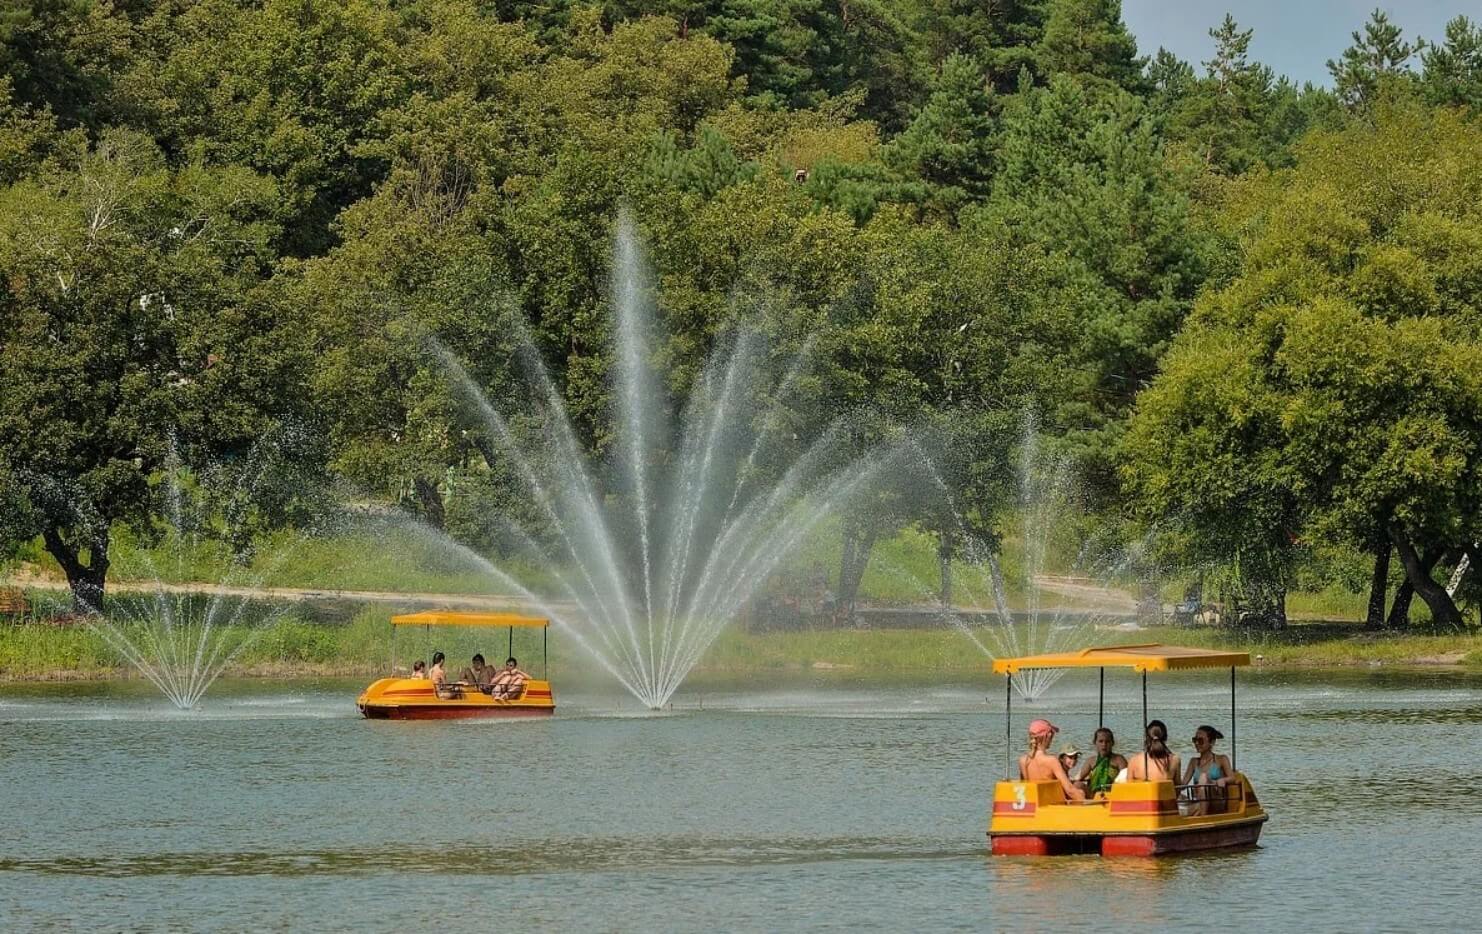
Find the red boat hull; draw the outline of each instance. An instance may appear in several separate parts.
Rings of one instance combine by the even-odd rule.
[[[484,705],[473,707],[458,707],[446,705],[420,707],[403,705],[392,707],[381,707],[373,705],[361,705],[360,711],[367,719],[419,720],[498,718],[551,716],[556,707],[512,706],[503,707]]]
[[[1048,856],[1061,855],[1148,856],[1255,845],[1258,840],[1264,820],[1255,820],[1226,826],[1165,832],[1157,834],[1054,834],[1036,835],[1030,834],[990,835],[992,854],[997,855]]]

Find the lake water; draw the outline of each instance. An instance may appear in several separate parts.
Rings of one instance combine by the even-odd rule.
[[[136,682],[81,686],[0,686],[0,929],[385,930],[412,928],[572,930],[985,929],[1035,931],[1089,924],[1156,930],[1361,930],[1470,929],[1482,910],[1482,798],[1475,785],[1482,742],[1482,676],[1381,671],[1325,675],[1255,672],[1242,674],[1238,758],[1272,815],[1257,849],[1152,860],[990,858],[985,851],[986,801],[1005,764],[1001,682],[870,684],[841,679],[695,683],[682,690],[671,713],[652,715],[617,696],[557,685],[558,715],[543,721],[390,723],[360,720],[352,703],[360,682],[221,682],[195,712],[178,714]],[[1198,722],[1228,731],[1228,674],[1189,673],[1150,680],[1150,711],[1168,722],[1182,754]],[[1068,676],[1033,708],[1015,704],[1015,754],[1027,715],[1048,716],[1086,747],[1097,713],[1094,676]],[[1140,689],[1131,675],[1108,673],[1108,719],[1126,748],[1138,731]]]

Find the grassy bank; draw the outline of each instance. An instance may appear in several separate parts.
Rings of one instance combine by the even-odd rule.
[[[982,670],[987,657],[960,633],[947,629],[824,630],[749,632],[734,628],[721,635],[698,666],[705,671],[739,673],[813,669],[855,669],[863,671],[965,672]],[[1378,664],[1399,666],[1456,664],[1482,666],[1482,633],[1367,633],[1351,623],[1297,624],[1277,633],[1238,633],[1221,630],[1156,627],[1133,632],[1087,631],[1079,642],[1117,644],[1157,641],[1204,647],[1242,649],[1259,656],[1258,665],[1282,667],[1351,667]],[[342,623],[329,624],[291,617],[259,632],[229,669],[232,673],[275,675],[310,673],[372,674],[385,671],[392,660],[388,610],[368,607]],[[13,680],[106,677],[128,674],[127,668],[100,635],[83,626],[0,625],[0,679]],[[400,632],[395,642],[400,666],[440,649],[458,667],[476,651],[498,659],[509,649],[504,632],[444,630]],[[601,667],[557,631],[550,642],[551,669],[567,676],[597,675]],[[532,672],[538,670],[541,644],[538,634],[529,631],[516,634],[514,651]]]
[[[511,588],[475,556],[424,530],[392,527],[375,536],[347,535],[325,538],[303,538],[284,532],[262,537],[247,565],[236,562],[220,541],[205,540],[149,546],[121,528],[110,551],[113,582],[133,580],[350,591],[462,594],[510,593]],[[935,538],[915,528],[906,528],[876,544],[860,586],[859,602],[880,607],[934,603],[939,593],[940,575]],[[838,528],[826,522],[766,588],[767,595],[789,595],[807,605],[821,604],[837,584],[840,543]],[[1320,591],[1289,593],[1287,609],[1293,619],[1356,620],[1363,615],[1365,596],[1333,584]],[[1006,599],[1013,608],[1027,603],[1023,540],[1012,532],[1006,536],[1001,560]],[[991,605],[992,589],[987,567],[957,560],[953,570],[956,600]],[[1095,609],[1103,603],[1096,594],[1051,586],[1038,594],[1042,605],[1073,609]],[[61,570],[37,541],[24,548],[9,573],[23,565],[27,573],[61,581]],[[534,591],[550,590],[549,572],[511,562],[502,568]],[[1081,571],[1067,547],[1052,548],[1048,569],[1075,578]],[[1185,582],[1170,577],[1163,588],[1163,599],[1168,605],[1182,600]],[[1130,592],[1136,583],[1128,580],[1106,582]],[[1424,603],[1416,600],[1412,612],[1423,617]],[[0,585],[6,580],[7,569],[0,566]]]

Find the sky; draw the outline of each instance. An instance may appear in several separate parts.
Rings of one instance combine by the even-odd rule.
[[[1123,19],[1136,37],[1140,54],[1151,55],[1164,46],[1203,73],[1201,62],[1212,58],[1213,44],[1207,31],[1221,22],[1226,12],[1232,13],[1241,29],[1254,29],[1249,57],[1300,83],[1331,84],[1325,61],[1338,58],[1376,6],[1385,10],[1391,21],[1403,27],[1405,40],[1413,42],[1417,36],[1438,40],[1444,38],[1444,23],[1460,14],[1476,22],[1482,20],[1482,0],[1407,0],[1403,3],[1368,0],[1208,0],[1123,0]]]

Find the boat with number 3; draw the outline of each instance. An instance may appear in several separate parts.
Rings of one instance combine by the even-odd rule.
[[[995,786],[988,833],[993,855],[1038,855],[1099,854],[1105,856],[1148,856],[1255,844],[1268,817],[1247,777],[1235,768],[1235,670],[1251,663],[1248,653],[1147,644],[1083,649],[1079,651],[995,660],[994,673],[1006,675],[1006,736],[1008,743],[1006,778]],[[1106,669],[1128,668],[1142,675],[1142,724],[1147,724],[1147,673],[1229,667],[1231,691],[1231,774],[1223,786],[1208,784],[1180,786],[1169,780],[1135,781],[1121,780],[1082,801],[1069,800],[1059,781],[1013,780],[1012,676],[1020,671],[1055,668],[1098,668],[1101,674],[1097,724],[1103,723]]]

